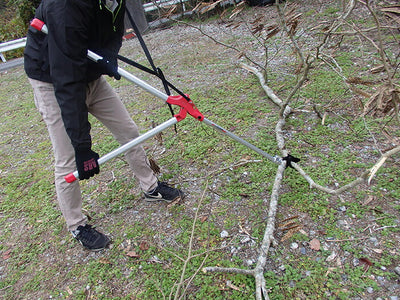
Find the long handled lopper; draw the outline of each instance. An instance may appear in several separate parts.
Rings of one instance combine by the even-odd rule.
[[[174,117],[143,134],[131,141],[121,146],[98,159],[99,166],[100,165],[149,139],[164,130],[176,124],[186,118],[187,114],[189,114],[198,120],[215,129],[221,133],[228,136],[243,145],[251,149],[274,163],[280,165],[285,159],[287,162],[287,166],[290,166],[290,161],[298,161],[298,159],[289,155],[289,156],[282,158],[278,156],[272,156],[264,151],[211,121],[204,117],[187,95],[170,96],[156,89],[147,83],[119,67],[118,68],[118,73],[123,77],[139,86],[151,94],[163,100],[167,103],[173,105],[178,105],[180,108],[180,112],[174,115]],[[48,33],[48,29],[44,22],[36,18],[31,21],[32,27],[46,34]],[[65,176],[65,180],[69,183],[79,179],[78,170]],[[88,58],[96,62],[103,58],[99,55],[89,50],[87,54]]]

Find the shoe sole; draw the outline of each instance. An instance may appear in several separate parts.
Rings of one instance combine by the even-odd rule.
[[[104,247],[93,249],[91,249],[83,245],[83,244],[80,240],[76,239],[81,245],[83,248],[89,251],[94,252],[103,251],[101,250],[107,249],[107,248],[112,242],[111,238],[110,240],[109,238],[108,240],[104,246]]]
[[[179,196],[171,200],[169,200],[162,198],[149,198],[145,196],[145,201],[148,202],[159,202],[163,201],[169,203],[173,202],[179,199],[179,200],[183,197]]]

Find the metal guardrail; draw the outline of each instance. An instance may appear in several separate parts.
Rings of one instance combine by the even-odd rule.
[[[149,3],[147,3],[143,4],[144,10],[145,12],[149,12],[157,9],[161,7],[177,4],[189,1],[190,0],[158,0],[160,1],[156,1]]]
[[[14,50],[20,48],[25,47],[26,43],[26,37],[2,43],[0,43],[0,57],[3,62],[6,62],[6,60],[2,53],[5,52],[12,50]]]

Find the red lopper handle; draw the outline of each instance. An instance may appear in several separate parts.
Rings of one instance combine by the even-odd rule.
[[[77,181],[77,179],[74,174],[75,173],[71,173],[67,175],[64,177],[64,178],[66,182],[71,183],[75,181],[76,179]]]
[[[44,22],[36,18],[35,18],[31,21],[30,25],[34,28],[40,31],[42,31],[42,29],[45,24]]]

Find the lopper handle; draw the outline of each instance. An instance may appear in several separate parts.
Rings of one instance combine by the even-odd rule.
[[[31,26],[36,29],[40,31],[41,31],[46,34],[48,33],[48,29],[44,22],[42,20],[35,18],[31,21],[30,26]]]
[[[73,172],[65,176],[64,178],[67,183],[71,183],[77,180],[80,177],[78,177],[79,175],[77,171],[76,171],[74,172]]]
[[[162,131],[176,124],[179,121],[174,117],[169,120],[159,125],[154,128],[123,145],[106,154],[98,159],[98,164],[101,165],[111,159],[119,155],[136,146],[153,137]],[[74,172],[67,175],[64,178],[66,182],[71,183],[78,179],[79,179],[79,175],[78,171],[74,171]]]

